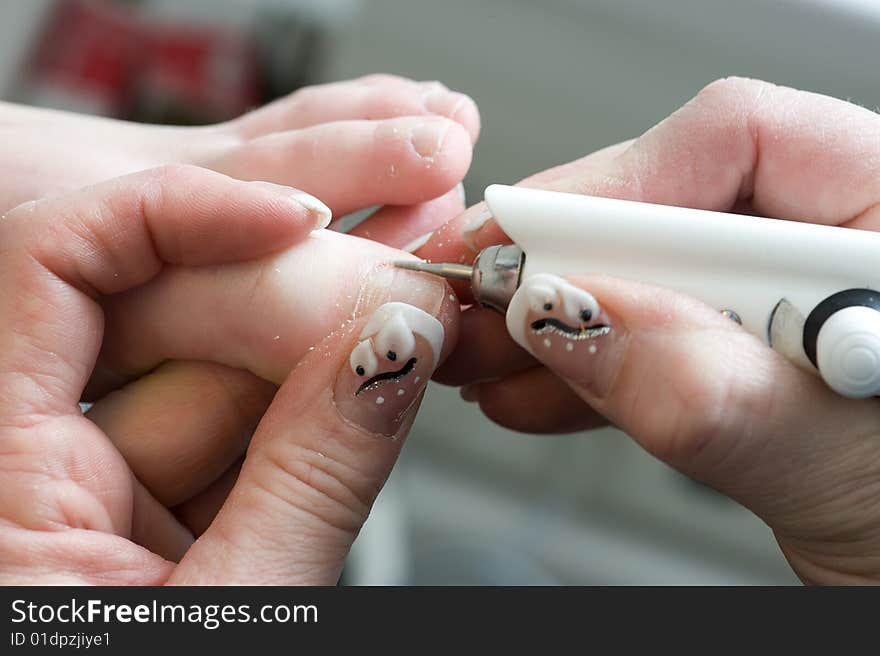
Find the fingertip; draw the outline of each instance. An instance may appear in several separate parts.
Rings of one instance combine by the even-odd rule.
[[[459,123],[448,119],[440,119],[424,123],[414,129],[411,135],[412,150],[415,155],[414,164],[417,168],[421,178],[420,201],[436,198],[455,188],[465,177],[472,161],[472,145],[470,136],[466,128]]]
[[[476,144],[481,130],[481,121],[478,108],[474,100],[469,96],[465,94],[448,90],[444,86],[428,92],[424,98],[425,107],[430,112],[447,117],[463,126],[467,132],[472,145]]]

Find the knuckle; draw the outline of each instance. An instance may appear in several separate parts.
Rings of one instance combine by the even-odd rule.
[[[305,523],[312,523],[348,534],[354,534],[360,529],[379,490],[376,486],[368,482],[368,477],[340,460],[310,447],[281,440],[274,440],[263,445],[262,456],[270,465],[271,473],[260,478],[260,486],[273,497],[283,503],[295,514],[301,516]]]
[[[756,352],[750,338],[748,344],[731,332],[716,335],[712,330],[701,335],[687,334],[665,345],[653,342],[626,355],[631,370],[622,382],[632,388],[616,392],[628,401],[623,413],[633,420],[632,434],[650,453],[664,461],[684,469],[713,467],[727,457],[741,436],[747,432],[746,422],[768,415],[767,377],[760,373],[763,350]],[[651,371],[660,363],[651,355],[666,348],[668,353],[661,361],[674,368],[674,373],[660,377]]]
[[[741,77],[724,77],[716,80],[703,87],[696,96],[694,101],[701,106],[716,112],[720,111],[725,114],[752,113],[759,99],[769,90],[775,88],[773,84],[760,80]]]
[[[162,187],[192,184],[204,176],[204,170],[197,166],[190,164],[173,163],[163,165],[150,170],[146,172],[147,179],[151,182]]]

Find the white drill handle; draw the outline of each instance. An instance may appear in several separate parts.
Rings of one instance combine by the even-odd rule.
[[[867,356],[855,347],[831,346],[841,340],[851,344],[850,332],[859,334],[858,344],[874,344],[871,339],[880,340],[880,329],[873,308],[839,317],[825,332],[811,359],[802,347],[804,322],[821,302],[840,291],[853,289],[880,290],[880,233],[791,221],[786,221],[492,184],[484,194],[491,213],[508,236],[525,251],[523,277],[537,273],[571,274],[598,273],[651,283],[688,294],[720,310],[732,310],[740,319],[743,327],[770,344],[771,318],[780,301],[786,299],[785,344],[784,353],[798,364],[816,363],[830,385],[844,395],[863,396],[866,389],[877,395],[876,385],[866,374]]]

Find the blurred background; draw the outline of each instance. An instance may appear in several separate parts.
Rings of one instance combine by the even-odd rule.
[[[482,189],[492,182],[511,183],[526,175],[642,133],[718,76],[745,75],[826,93],[872,107],[880,105],[876,71],[880,36],[880,2],[873,0],[259,0],[4,0],[0,5],[0,93],[3,99],[147,122],[195,124],[224,120],[306,84],[383,72],[440,81],[477,99],[485,125],[465,187],[470,203],[480,199]],[[766,526],[745,509],[646,456],[622,434],[609,429],[571,436],[536,437],[511,433],[488,423],[452,389],[432,386],[398,465],[357,542],[342,579],[343,584],[797,584]]]

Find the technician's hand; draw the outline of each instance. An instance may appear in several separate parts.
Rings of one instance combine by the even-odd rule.
[[[242,181],[192,167],[172,167],[135,174],[76,192],[20,205],[0,220],[0,582],[150,584],[169,583],[334,584],[343,561],[408,432],[426,382],[455,339],[456,310],[444,285],[418,277],[397,277],[376,264],[399,253],[372,243],[324,231],[308,236],[318,221],[313,203],[292,189]],[[270,327],[274,334],[264,345],[250,344],[241,332],[232,349],[222,349],[214,329],[228,319],[191,297],[183,311],[204,349],[245,354],[263,363],[286,352],[289,376],[260,422],[239,473],[237,466],[255,417],[252,411],[272,397],[272,384],[255,390],[251,375],[209,361],[190,371],[204,387],[179,383],[176,394],[156,395],[173,364],[160,367],[158,375],[133,379],[97,401],[87,418],[77,406],[85,387],[110,386],[109,366],[94,370],[101,348],[129,338],[109,307],[142,307],[167,293],[160,281],[186,281],[187,274],[225,282],[225,298],[250,298],[255,304],[233,308],[244,318],[236,326]],[[257,258],[267,265],[278,248],[301,248],[313,258],[328,260],[334,252],[349,257],[344,271],[373,272],[352,282],[325,276],[322,319],[316,325],[295,316],[281,325],[256,301],[268,270],[251,277],[227,274]],[[297,296],[297,279],[290,271],[285,286],[276,280],[265,300]],[[217,397],[226,413],[201,412]],[[136,338],[122,350],[143,357]],[[169,343],[186,348],[185,335]]]
[[[499,424],[529,432],[563,432],[614,423],[655,456],[741,502],[769,523],[794,570],[804,581],[819,583],[877,583],[880,576],[880,401],[845,399],[830,391],[817,376],[804,372],[713,309],[670,291],[595,274],[569,278],[537,277],[522,286],[508,312],[513,338],[505,328],[503,316],[474,307],[463,314],[461,345],[437,376],[443,382],[468,385],[462,393]],[[880,115],[835,99],[751,80],[727,79],[710,85],[684,107],[633,142],[620,144],[526,180],[526,186],[713,210],[746,212],[772,217],[874,230],[880,229]],[[437,261],[470,260],[480,248],[507,240],[493,221],[481,222],[479,205],[438,232],[417,254]],[[552,330],[535,331],[530,323],[549,318],[591,327],[589,340],[570,341]]]

